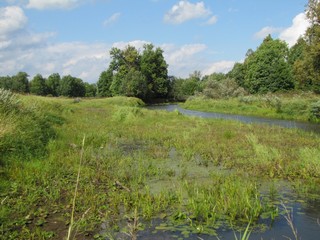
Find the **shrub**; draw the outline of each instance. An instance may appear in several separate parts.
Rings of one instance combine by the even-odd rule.
[[[235,80],[231,79],[227,79],[223,81],[210,80],[206,83],[205,87],[202,93],[205,97],[210,98],[216,99],[237,97],[247,95],[247,92],[241,87],[237,84]]]
[[[9,90],[7,90],[0,88],[0,110],[2,114],[7,114],[13,111],[14,110],[18,109],[19,103],[19,101],[15,94],[14,94]]]
[[[310,118],[313,119],[320,119],[320,100],[311,104],[310,113]]]

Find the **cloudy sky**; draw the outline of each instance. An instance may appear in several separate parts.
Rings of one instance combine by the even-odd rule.
[[[177,0],[0,0],[0,76],[13,75],[20,71],[26,71],[32,78],[37,72],[47,77],[50,73],[70,74],[91,83],[96,82],[101,72],[108,67],[110,61],[109,50],[113,47],[122,48],[129,44],[141,50],[144,43],[151,43],[163,49],[165,58],[169,66],[169,74],[179,77],[186,77],[195,70],[201,71],[202,75],[210,74],[214,72],[226,72],[231,69],[235,62],[243,61],[245,54],[249,48],[254,50],[259,46],[266,35],[270,34],[275,38],[280,38],[292,46],[300,35],[304,33],[308,25],[304,12],[307,0],[188,0],[181,1]]]

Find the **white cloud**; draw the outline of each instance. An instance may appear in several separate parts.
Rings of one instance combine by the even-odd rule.
[[[205,7],[204,2],[199,2],[194,4],[189,2],[185,0],[186,1],[179,1],[179,3],[173,6],[170,11],[166,13],[164,17],[164,21],[168,23],[179,24],[192,19],[201,18],[207,17],[211,15],[211,11]]]
[[[218,62],[213,63],[203,71],[204,76],[205,75],[209,75],[213,73],[226,73],[230,71],[233,67],[235,63],[235,61],[220,61]]]
[[[45,9],[49,9],[53,8],[56,9],[60,9],[71,8],[75,6],[79,3],[79,0],[29,0],[27,6],[27,8],[33,8],[41,10]]]
[[[306,16],[305,13],[300,13],[293,19],[292,24],[291,26],[285,29],[280,33],[279,38],[285,41],[290,45],[288,46],[292,46],[295,44],[299,37],[301,37],[305,33],[307,29],[310,25],[309,21],[308,21]]]
[[[112,44],[112,48],[113,47],[121,49],[124,49],[129,45],[134,47],[138,50],[142,50],[144,45],[147,44],[151,43],[146,41],[140,40],[135,40],[133,41],[126,42],[120,41],[122,42],[116,42]]]
[[[0,8],[0,37],[3,38],[8,36],[8,34],[15,32],[24,28],[27,22],[27,18],[21,8],[16,6],[7,6],[9,7]]]
[[[108,26],[115,22],[119,19],[121,14],[119,13],[114,13],[114,14],[103,22],[104,27],[105,26]]]
[[[305,14],[306,13],[301,13],[294,17],[292,21],[292,25],[290,27],[286,28],[282,28],[272,27],[268,26],[263,28],[258,32],[254,34],[254,37],[258,39],[262,39],[266,37],[269,34],[278,34],[278,37],[282,40],[286,41],[290,47],[294,45],[298,39],[299,37],[303,36],[310,24]]]
[[[179,77],[187,77],[192,72],[196,70],[203,71],[205,62],[202,58],[199,53],[203,52],[208,47],[204,44],[189,44],[181,46],[177,46],[170,44],[164,44],[160,47],[164,50],[164,56],[166,61],[169,65],[169,74]]]
[[[263,28],[259,31],[260,32],[255,33],[254,37],[257,39],[263,39],[270,34],[271,35],[275,33],[280,33],[282,30],[282,28],[277,28],[268,26]]]
[[[217,16],[213,16],[206,22],[208,25],[212,25],[216,23],[218,19]]]

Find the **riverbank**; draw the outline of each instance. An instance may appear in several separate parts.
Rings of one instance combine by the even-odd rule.
[[[29,159],[11,156],[8,150],[6,157],[2,159],[0,175],[1,185],[0,235],[2,239],[62,239],[66,237],[70,226],[73,237],[77,239],[132,239],[138,235],[151,240],[158,235],[173,238],[193,239],[198,236],[204,238],[223,234],[222,228],[237,232],[243,231],[250,223],[250,231],[266,232],[271,222],[283,224],[284,209],[281,202],[289,208],[299,203],[300,211],[306,214],[310,203],[319,197],[318,187],[320,182],[320,137],[315,134],[294,129],[287,129],[214,119],[205,119],[184,116],[178,112],[155,111],[142,108],[144,104],[138,99],[121,97],[101,99],[80,100],[26,96],[19,96],[21,104],[18,108],[26,108],[43,120],[50,115],[50,125],[56,134],[49,138],[41,154],[32,154]],[[27,136],[28,125],[21,129],[19,124],[6,127],[0,138],[0,147],[4,145],[3,139],[15,139],[18,135]],[[295,197],[284,196],[283,186]],[[27,145],[34,137],[20,140]],[[292,236],[289,226],[284,234]],[[78,182],[77,195],[73,203],[75,189]],[[316,219],[308,225],[317,226]],[[72,213],[74,213],[74,223],[71,225]],[[2,114],[0,119],[5,119],[6,115]],[[320,213],[319,208],[312,212]],[[285,185],[277,183],[285,181]],[[15,150],[13,145],[9,149]]]
[[[184,103],[180,104],[180,106],[187,109],[209,112],[226,113],[270,118],[290,120],[295,120],[299,121],[320,123],[319,113],[320,109],[320,96],[310,93],[299,93],[293,94],[276,94],[256,95],[252,95],[235,98],[225,99],[208,99],[201,97],[194,97],[190,98]]]

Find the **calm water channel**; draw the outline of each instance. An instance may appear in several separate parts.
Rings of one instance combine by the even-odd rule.
[[[147,107],[148,109],[159,110],[163,110],[172,111],[177,110],[185,115],[191,116],[195,116],[205,118],[225,119],[230,120],[237,120],[244,123],[256,123],[272,125],[279,126],[287,128],[296,128],[317,133],[320,134],[320,124],[309,123],[294,121],[265,118],[259,117],[230,114],[217,113],[211,112],[206,112],[196,111],[184,109],[175,104],[171,104],[169,105],[152,105]]]
[[[281,199],[290,199],[290,201],[286,201],[286,207],[292,212],[294,226],[297,230],[299,239],[306,240],[320,239],[320,199],[316,199],[310,200],[301,198],[293,192],[289,186],[282,187],[281,194]],[[180,108],[178,105],[158,105],[156,106],[148,106],[147,109],[158,110],[163,110],[172,111],[176,110],[186,115],[207,118],[213,118],[233,120],[237,120],[246,123],[257,123],[273,125],[288,128],[296,128],[320,134],[320,125],[315,124],[292,121],[270,119],[266,118],[245,116],[229,114],[212,113],[188,110]],[[178,239],[179,236],[182,239],[236,239],[233,231],[229,229],[222,229],[218,230],[218,237],[198,234],[192,234],[187,238],[184,237],[177,232],[165,231],[155,231],[154,225],[155,226],[159,224],[156,219],[155,222],[150,227],[139,233],[138,239]],[[293,233],[286,220],[283,216],[278,216],[273,223],[269,220],[264,223],[268,226],[266,230],[262,232],[252,232],[249,239],[261,239],[265,240],[274,239],[295,239]],[[238,239],[241,239],[238,233],[237,235]]]

